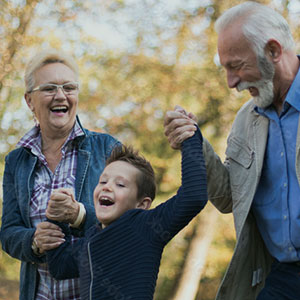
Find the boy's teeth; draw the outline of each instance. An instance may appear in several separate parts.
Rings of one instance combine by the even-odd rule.
[[[103,197],[100,199],[100,204],[105,206],[109,206],[114,204],[109,198]]]

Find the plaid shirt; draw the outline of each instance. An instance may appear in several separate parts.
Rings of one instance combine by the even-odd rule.
[[[53,190],[62,187],[75,189],[75,184],[77,161],[77,149],[73,142],[76,137],[84,134],[77,120],[72,131],[61,149],[62,154],[62,158],[56,168],[54,174],[49,168],[45,157],[41,151],[41,136],[39,127],[35,127],[25,134],[16,146],[29,148],[33,154],[38,157],[38,162],[35,169],[34,188],[30,204],[30,217],[32,224],[36,227],[38,223],[42,222],[46,220],[45,214],[49,198]],[[39,284],[36,295],[36,300],[80,300],[79,279],[55,280],[49,273],[47,263],[38,265],[38,270],[40,277]]]

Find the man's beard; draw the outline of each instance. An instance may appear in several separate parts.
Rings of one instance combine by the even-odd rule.
[[[274,96],[274,89],[273,80],[275,72],[275,69],[272,63],[268,61],[266,57],[261,57],[261,55],[258,59],[258,66],[260,71],[262,75],[262,79],[255,82],[243,82],[239,83],[237,87],[237,91],[241,91],[249,88],[254,87],[258,89],[259,95],[254,97],[253,96],[253,101],[256,106],[263,108],[270,106],[273,102]]]

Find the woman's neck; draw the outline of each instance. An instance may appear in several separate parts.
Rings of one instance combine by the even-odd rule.
[[[53,137],[45,135],[42,134],[42,152],[44,155],[51,171],[54,172],[62,157],[62,155],[61,150],[69,135],[69,133],[66,135],[57,137]]]

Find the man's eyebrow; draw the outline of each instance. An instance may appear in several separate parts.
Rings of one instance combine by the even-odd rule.
[[[233,61],[225,62],[227,63],[222,66],[226,68],[229,68],[236,67],[243,64],[243,61],[241,60],[231,60]]]

